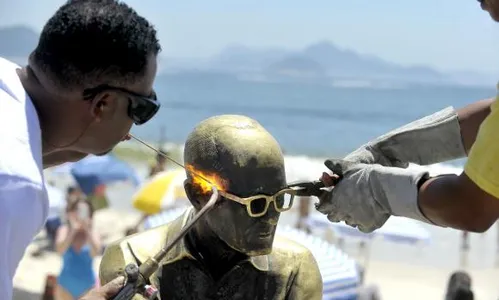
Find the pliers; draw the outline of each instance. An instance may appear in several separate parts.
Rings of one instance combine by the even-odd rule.
[[[324,190],[321,189],[326,187],[324,183],[321,181],[318,180],[314,181],[302,181],[293,183],[288,185],[288,188],[290,188],[296,191],[296,196],[302,196],[306,197],[313,196],[320,197],[324,191]]]

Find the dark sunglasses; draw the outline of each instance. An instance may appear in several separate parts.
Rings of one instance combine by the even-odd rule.
[[[141,125],[149,121],[158,111],[160,107],[160,103],[157,101],[157,97],[154,90],[151,95],[147,97],[128,90],[124,88],[117,87],[106,85],[101,85],[94,88],[85,89],[83,93],[83,98],[86,100],[90,100],[96,97],[100,93],[107,91],[116,91],[126,95],[129,100],[128,112],[128,116],[133,120],[136,125]]]

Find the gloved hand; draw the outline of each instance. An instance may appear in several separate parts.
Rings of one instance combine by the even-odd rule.
[[[326,160],[325,165],[335,174],[342,174],[342,178],[339,183],[321,196],[320,201],[316,206],[317,210],[326,215],[330,221],[335,222],[345,221],[350,226],[357,227],[361,232],[369,233],[381,227],[391,215],[402,216],[418,220],[432,224],[421,212],[418,206],[418,182],[429,174],[424,171],[392,167],[385,167],[378,164],[360,164],[342,160]]]
[[[407,167],[409,162],[421,165],[426,165],[455,159],[467,156],[463,145],[458,117],[455,111],[451,106],[445,109],[396,129],[367,143],[345,157],[344,159],[353,162],[371,164],[373,163],[393,167]]]

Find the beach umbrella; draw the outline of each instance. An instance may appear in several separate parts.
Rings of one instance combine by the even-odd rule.
[[[183,184],[186,177],[185,170],[181,169],[176,169],[174,170],[161,172],[157,174],[148,181],[144,183],[140,189],[135,194],[132,199],[133,206],[138,210],[150,215],[159,213],[159,212],[176,204],[177,200],[187,200]]]
[[[360,282],[360,278],[356,261],[335,246],[318,237],[293,228],[289,226],[278,226],[277,234],[292,240],[300,244],[309,249],[317,262],[319,267],[323,282],[323,299],[328,300],[343,300],[356,299]],[[144,224],[144,228],[148,229],[160,226],[169,223],[182,215],[189,206],[174,208],[146,218]]]
[[[128,181],[137,186],[140,182],[138,175],[133,168],[123,161],[108,153],[107,155],[99,156],[90,155],[83,159],[70,165],[70,172],[84,193],[88,195],[94,193],[96,187],[119,181]],[[65,166],[60,169],[66,168],[69,166]]]

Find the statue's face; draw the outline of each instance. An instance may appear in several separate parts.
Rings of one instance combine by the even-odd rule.
[[[222,197],[219,204],[213,211],[208,214],[207,219],[208,223],[213,231],[228,245],[235,250],[250,256],[263,255],[271,252],[276,228],[280,214],[276,211],[273,202],[269,205],[266,214],[260,217],[251,217],[248,213],[246,206],[228,199]],[[284,169],[268,168],[263,168],[250,171],[243,171],[238,178],[233,178],[227,192],[243,198],[258,195],[272,195],[284,188],[286,183]]]
[[[277,142],[259,123],[247,117],[231,115],[224,115],[210,118],[200,123],[188,137],[184,151],[184,162],[198,171],[215,175],[223,182],[223,190],[238,197],[245,198],[257,195],[272,195],[284,188],[286,184],[283,155]],[[251,256],[267,254],[271,251],[279,215],[273,204],[269,205],[267,213],[259,217],[252,217],[248,214],[246,206],[222,197],[215,208],[205,216],[205,220],[212,231],[229,246],[233,249]],[[186,189],[192,202],[199,209],[202,201],[196,200],[197,196]]]
[[[252,216],[249,214],[246,206],[222,196],[217,203],[216,207],[205,216],[205,220],[212,231],[223,241],[230,247],[235,250],[250,256],[255,256],[267,254],[271,252],[276,228],[280,214],[276,211],[274,203],[269,203],[268,208],[265,214],[257,217]],[[286,183],[284,166],[278,164],[278,166],[264,167],[245,167],[236,172],[232,172],[231,180],[225,181],[226,185],[224,191],[239,197],[244,198],[259,195],[273,195],[285,187]],[[254,201],[254,211],[263,212],[265,208],[265,201]],[[196,198],[205,198],[200,195],[197,188],[195,193],[190,193],[186,187],[186,192]],[[195,206],[197,201],[192,201]],[[190,183],[189,179],[186,183]]]

